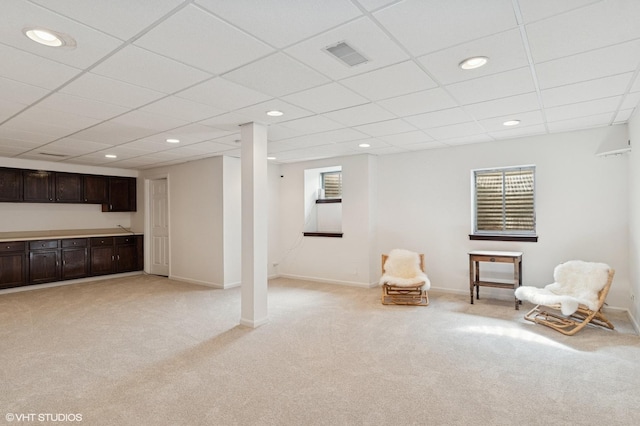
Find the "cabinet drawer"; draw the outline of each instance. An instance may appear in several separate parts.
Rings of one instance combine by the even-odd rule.
[[[473,257],[472,255],[472,260],[478,262],[488,262],[509,263],[515,263],[517,259],[513,257],[499,256],[474,255]]]
[[[93,237],[90,239],[90,243],[92,247],[103,246],[112,246],[114,242],[114,238],[112,237]]]
[[[74,239],[66,239],[61,241],[62,245],[62,248],[85,247],[87,246],[87,239],[85,238],[76,238]]]
[[[46,249],[58,248],[58,240],[39,240],[35,241],[30,241],[29,244],[29,249],[31,250]]]
[[[121,236],[115,237],[115,239],[116,245],[118,245],[135,244],[136,240],[136,236],[130,235],[132,236]]]
[[[24,251],[25,249],[25,245],[24,241],[12,241],[10,242],[4,242],[0,243],[0,252],[5,252]]]

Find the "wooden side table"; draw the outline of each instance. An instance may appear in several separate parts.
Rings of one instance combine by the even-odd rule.
[[[482,286],[490,287],[511,289],[515,290],[516,286],[522,286],[522,252],[486,251],[473,251],[469,253],[470,289],[470,303],[474,304],[474,287],[476,291],[476,298],[479,299],[479,288]],[[489,262],[512,263],[514,268],[514,279],[512,283],[505,283],[480,280],[480,262]],[[518,310],[520,302],[514,296],[515,304],[515,309]]]

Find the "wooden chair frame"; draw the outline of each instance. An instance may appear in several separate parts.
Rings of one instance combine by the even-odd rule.
[[[429,302],[427,291],[423,290],[424,282],[418,285],[410,287],[396,286],[389,284],[383,284],[382,288],[381,303],[387,305],[406,305],[427,306]],[[424,254],[419,254],[420,260],[420,269],[425,273],[424,260]],[[386,254],[382,254],[382,259],[381,266],[382,274],[384,274],[384,265],[388,257]]]
[[[590,310],[587,306],[580,304],[576,312],[568,316],[555,312],[560,310],[560,305],[537,305],[524,316],[526,320],[547,326],[565,335],[573,335],[590,323],[599,326],[610,329],[614,329],[613,325],[605,316],[602,312],[605,300],[611,286],[613,278],[615,273],[614,269],[609,269],[608,279],[606,284],[599,293],[598,304],[598,308],[596,311]],[[544,308],[554,309],[551,312],[543,309]]]

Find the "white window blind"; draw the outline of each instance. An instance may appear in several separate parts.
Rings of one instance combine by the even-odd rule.
[[[474,171],[475,207],[475,215],[474,233],[479,234],[483,233],[492,234],[535,234],[535,166],[530,166]]]
[[[324,198],[341,198],[342,194],[342,172],[327,172],[322,174],[322,186],[324,190]]]

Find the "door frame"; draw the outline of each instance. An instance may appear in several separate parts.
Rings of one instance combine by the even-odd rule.
[[[168,173],[163,173],[161,174],[145,177],[144,186],[145,205],[144,224],[144,231],[146,238],[144,238],[144,272],[150,274],[153,244],[152,245],[150,212],[152,207],[150,191],[151,181],[157,180],[166,179],[167,183],[167,212],[168,234],[168,241],[169,275],[167,276],[171,277],[171,229],[170,206],[171,199],[170,196],[170,179]]]

